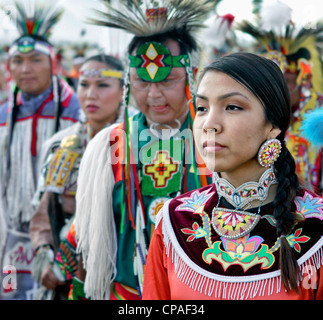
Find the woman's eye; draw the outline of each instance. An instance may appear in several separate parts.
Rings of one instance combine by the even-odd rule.
[[[228,105],[226,108],[226,110],[230,110],[233,111],[238,110],[242,110],[242,108],[238,106],[234,105]]]
[[[81,82],[78,84],[82,87],[87,87],[87,83]]]
[[[207,108],[206,108],[202,106],[197,106],[197,110],[196,108],[197,112],[203,112],[207,111]]]
[[[100,88],[106,88],[110,86],[111,85],[104,83],[102,83],[97,86]]]

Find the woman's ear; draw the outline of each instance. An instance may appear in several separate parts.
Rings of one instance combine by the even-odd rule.
[[[277,137],[281,132],[281,130],[277,127],[273,125],[269,133],[268,138],[268,139],[272,139],[277,138]]]

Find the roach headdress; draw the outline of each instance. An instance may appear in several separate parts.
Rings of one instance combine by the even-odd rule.
[[[48,41],[52,27],[58,22],[63,12],[62,10],[51,6],[45,7],[38,5],[29,3],[24,5],[21,3],[15,2],[16,12],[16,19],[15,24],[20,36],[18,39],[14,41],[9,50],[9,54],[12,55],[16,52],[27,53],[34,50],[52,56],[53,51],[52,46]]]

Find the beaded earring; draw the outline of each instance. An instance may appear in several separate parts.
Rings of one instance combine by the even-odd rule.
[[[263,143],[259,150],[258,155],[258,161],[261,166],[265,167],[269,167],[273,165],[273,164],[278,158],[281,151],[281,142],[277,139],[270,139]]]

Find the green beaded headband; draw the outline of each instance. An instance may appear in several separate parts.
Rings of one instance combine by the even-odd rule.
[[[156,42],[148,42],[143,44],[138,48],[135,56],[129,55],[130,61],[130,68],[137,68],[137,73],[140,78],[145,81],[154,82],[159,82],[164,80],[170,73],[173,68],[177,67],[181,68],[181,67],[185,68],[190,65],[190,60],[188,55],[186,54],[176,56],[172,56],[168,48],[164,45],[160,43]]]

